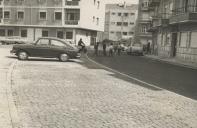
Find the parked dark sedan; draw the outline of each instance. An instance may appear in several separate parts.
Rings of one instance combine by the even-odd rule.
[[[43,37],[44,38],[39,38],[35,43],[29,44],[24,44],[14,45],[11,51],[10,51],[13,55],[13,53],[17,56],[19,60],[25,60],[29,58],[27,57],[36,57],[53,58],[58,58],[59,60],[64,62],[70,60],[68,59],[80,58],[80,54],[78,48],[75,48],[77,47],[71,45],[67,42],[63,40],[57,38]]]

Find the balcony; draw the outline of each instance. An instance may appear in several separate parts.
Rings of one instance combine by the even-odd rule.
[[[156,15],[152,16],[152,27],[157,27],[162,26],[160,27],[165,27],[169,25],[169,18],[171,16],[167,13],[160,13],[158,14],[154,14]]]
[[[78,25],[79,24],[79,20],[65,20],[65,25]]]
[[[182,23],[189,22],[196,22],[197,20],[197,6],[187,6],[183,7],[174,9],[171,17],[170,18],[170,24]]]
[[[159,6],[161,0],[149,0],[149,7],[152,7]]]

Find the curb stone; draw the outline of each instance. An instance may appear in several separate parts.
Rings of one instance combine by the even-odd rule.
[[[19,125],[19,117],[18,117],[16,105],[15,106],[14,99],[12,93],[12,74],[15,67],[17,63],[17,59],[16,61],[14,61],[11,65],[8,70],[6,81],[7,82],[7,86],[6,90],[8,102],[9,110],[9,112],[11,120],[12,128],[20,128]]]
[[[173,65],[178,66],[179,66],[192,69],[197,70],[197,67],[192,66],[184,64],[179,63],[177,62],[173,62],[166,60],[163,59],[150,57],[145,55],[144,57],[150,59],[157,61],[162,62]]]

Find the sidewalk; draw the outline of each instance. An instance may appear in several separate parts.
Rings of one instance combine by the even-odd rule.
[[[197,63],[184,61],[182,60],[180,60],[176,58],[161,57],[154,55],[147,55],[146,53],[145,57],[155,60],[161,61],[164,62],[171,64],[180,66],[189,68],[193,69],[197,69]]]
[[[12,96],[11,85],[11,80],[12,70],[14,65],[14,61],[6,58],[6,57],[4,56],[9,55],[9,47],[3,47],[5,48],[0,47],[0,102],[0,128],[18,128],[16,117],[17,113],[15,103],[14,105],[14,100]]]

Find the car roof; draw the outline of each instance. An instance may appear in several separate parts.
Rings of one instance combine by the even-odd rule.
[[[66,42],[67,41],[59,38],[53,37],[40,37],[37,39],[53,39],[62,41]]]

